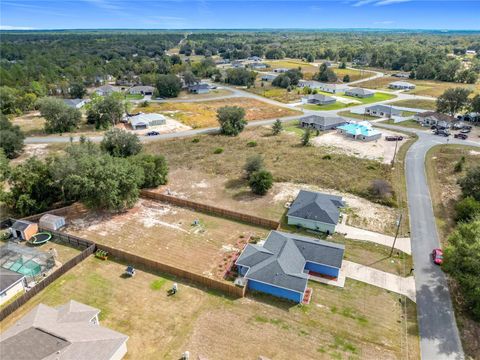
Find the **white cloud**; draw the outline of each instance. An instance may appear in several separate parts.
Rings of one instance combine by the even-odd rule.
[[[31,27],[19,26],[1,25],[0,25],[0,30],[33,30],[35,29]]]
[[[408,2],[413,0],[356,0],[353,4],[354,7],[359,7],[365,5],[371,4],[375,6],[382,6],[394,4],[399,3],[403,3]]]
[[[412,0],[383,0],[376,3],[375,2],[375,6],[380,6],[389,5],[393,4],[400,3],[410,2]]]

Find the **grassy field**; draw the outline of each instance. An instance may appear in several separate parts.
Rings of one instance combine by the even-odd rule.
[[[222,279],[225,269],[225,265],[232,255],[240,250],[250,236],[265,237],[268,231],[264,229],[200,213],[187,209],[147,200],[140,200],[133,208],[124,213],[113,215],[105,213],[90,211],[73,212],[67,215],[68,225],[64,231],[70,234],[86,238],[101,244],[118,248],[125,251],[170,265],[196,272],[212,278]],[[193,225],[195,221],[199,221],[199,225]]]
[[[369,104],[377,102],[390,100],[396,98],[397,96],[393,94],[391,94],[380,92],[376,92],[372,97],[362,98],[353,97],[347,96],[344,94],[340,94],[343,98],[360,101],[363,104]]]
[[[349,75],[350,79],[350,81],[355,81],[367,78],[373,75],[373,73],[364,70],[348,69],[340,69],[336,67],[332,67],[332,69],[335,73],[337,76],[339,80],[343,80],[344,75]]]
[[[126,94],[125,97],[127,100],[140,100],[144,98],[144,95],[140,94]]]
[[[217,109],[224,106],[239,106],[244,108],[246,112],[246,120],[250,121],[268,119],[287,116],[300,115],[301,113],[297,111],[268,104],[254,99],[244,98],[232,98],[230,99],[218,100],[190,103],[151,103],[146,107],[142,107],[141,111],[148,113],[154,112],[163,113],[185,124],[194,128],[198,128],[218,126],[218,122],[216,116]]]
[[[480,93],[480,83],[473,85],[454,83],[431,80],[416,80],[408,79],[407,81],[416,85],[415,89],[410,91],[406,91],[406,93],[426,96],[439,97],[447,88],[462,87],[470,89],[475,93]],[[388,88],[388,84],[399,80],[398,78],[389,76],[379,78],[362,82],[356,85],[360,87],[374,89],[381,89],[390,91],[394,91]]]
[[[174,99],[176,100],[204,99],[207,100],[213,98],[227,95],[231,95],[233,93],[231,90],[225,89],[212,89],[209,93],[203,94],[194,94],[187,91],[181,91],[177,98]]]
[[[419,351],[415,307],[410,301],[406,303],[406,309],[399,301],[399,296],[381,289],[348,279],[343,289],[311,282],[308,286],[313,289],[312,302],[307,306],[297,306],[265,295],[251,294],[248,298],[232,300],[162,274],[145,272],[139,269],[134,278],[125,279],[120,276],[126,265],[110,261],[106,262],[90,257],[49,286],[11,316],[2,322],[1,327],[5,329],[40,302],[54,307],[73,299],[101,309],[100,324],[129,335],[127,359],[177,359],[187,349],[195,360],[200,355],[212,360],[229,358],[255,359],[262,355],[272,359],[345,359],[349,358],[418,359]],[[166,292],[175,280],[179,285],[179,292],[174,296],[167,296]]]
[[[318,67],[302,61],[297,59],[285,59],[281,60],[268,60],[264,62],[272,67],[265,71],[272,71],[276,68],[288,68],[286,69],[296,68],[300,67],[305,76],[306,74],[306,78],[310,78],[313,74],[318,72]]]
[[[437,224],[437,229],[441,242],[445,247],[448,242],[448,237],[455,226],[455,211],[454,206],[461,193],[457,180],[464,176],[468,168],[479,164],[480,156],[480,152],[478,148],[458,145],[438,145],[429,150],[426,157],[426,170],[434,212]],[[473,359],[480,359],[480,324],[472,320],[465,313],[463,308],[464,304],[458,301],[462,298],[456,295],[458,288],[451,278],[450,280],[450,290],[453,294],[452,298],[455,308],[456,319],[458,324],[465,353]],[[464,169],[460,172],[454,172],[455,165],[463,155],[465,158],[465,164]]]
[[[200,170],[208,174],[227,176],[232,182],[231,186],[244,186],[244,179],[243,167],[247,158],[258,153],[264,155],[266,168],[272,172],[276,182],[287,182],[308,184],[331,188],[364,196],[373,179],[381,178],[391,182],[391,172],[389,167],[378,162],[334,153],[329,148],[309,146],[301,146],[299,137],[293,134],[284,132],[278,136],[271,136],[271,128],[263,127],[254,129],[247,129],[240,136],[232,138],[219,135],[209,135],[199,136],[199,142],[195,143],[190,138],[170,140],[145,144],[146,152],[162,154],[167,158],[171,168],[187,168],[191,170]],[[223,154],[212,154],[216,148],[224,148]],[[248,147],[247,143],[255,140],[258,146]]]
[[[379,118],[372,116],[365,114],[359,114],[353,113],[347,110],[341,112],[339,112],[338,115],[341,116],[353,118],[361,120],[374,120]]]
[[[407,100],[401,100],[390,103],[389,104],[394,106],[411,108],[415,108],[429,110],[435,110],[436,108],[436,102],[432,100],[414,99],[409,99]]]
[[[301,97],[304,96],[300,88],[291,90],[290,92],[285,89],[271,85],[271,82],[262,81],[260,80],[261,76],[258,76],[255,82],[255,86],[248,89],[242,89],[249,92],[274,100],[285,103],[289,103],[296,102],[300,101]]]
[[[351,106],[358,105],[353,103],[349,104],[342,103],[340,102],[336,102],[336,103],[324,105],[306,104],[302,104],[301,107],[308,110],[324,111],[333,110],[337,110],[349,107]]]
[[[428,130],[428,128],[426,127],[421,126],[418,122],[412,119],[396,123],[393,120],[389,119],[391,120],[387,120],[381,121],[381,123],[398,126],[401,127],[411,128],[424,130]]]
[[[24,132],[26,136],[46,135],[44,128],[45,124],[45,120],[38,111],[34,111],[25,114],[21,116],[16,117],[11,120],[14,125],[18,125],[23,132]],[[70,133],[65,133],[62,135],[67,136],[70,134],[80,135],[78,134],[86,133],[95,132],[95,128],[94,125],[88,124],[86,123],[86,119],[83,119],[80,123],[78,128],[74,132]]]

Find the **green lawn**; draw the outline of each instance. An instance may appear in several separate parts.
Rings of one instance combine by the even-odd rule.
[[[435,110],[436,108],[436,102],[433,100],[413,99],[410,99],[406,100],[401,100],[390,103],[392,105],[401,107],[414,108],[429,110]]]
[[[140,100],[144,98],[145,97],[141,94],[127,94],[126,97],[127,100]]]
[[[326,105],[322,105],[306,104],[301,106],[305,109],[323,111],[332,110],[336,110],[341,109],[355,105],[356,104],[346,104],[339,102],[335,102],[337,103]]]
[[[386,120],[381,122],[381,123],[398,126],[410,128],[421,129],[429,129],[425,127],[423,127],[416,121],[412,119],[410,119],[408,120],[397,123],[394,123],[393,120]]]
[[[376,92],[373,97],[362,98],[352,97],[342,94],[342,97],[349,99],[360,101],[363,104],[368,104],[377,102],[384,101],[396,98],[397,96],[393,94],[391,94],[380,92]]]
[[[378,118],[376,117],[364,114],[359,114],[353,113],[347,110],[344,111],[340,112],[339,111],[338,115],[357,119],[362,120],[374,120]]]

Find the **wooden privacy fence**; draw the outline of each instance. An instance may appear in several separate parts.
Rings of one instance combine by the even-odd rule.
[[[72,211],[77,209],[82,206],[78,203],[74,203],[74,204],[67,206],[55,209],[50,210],[42,213],[33,215],[23,218],[21,219],[24,220],[33,222],[37,222],[42,216],[46,214],[50,214],[60,216],[64,216],[68,214],[71,210]]]
[[[0,322],[29,300],[54,281],[95,252],[96,247],[95,244],[92,244],[76,256],[65,263],[51,274],[44,279],[11,303],[6,306],[0,310]]]
[[[97,249],[106,251],[112,256],[129,264],[129,265],[141,267],[150,270],[157,271],[173,275],[183,279],[189,280],[193,283],[215,290],[225,293],[225,294],[236,298],[245,296],[245,288],[238,287],[233,284],[228,283],[209,278],[192,272],[145,258],[117,249],[106,246],[105,245],[97,244]]]
[[[225,209],[180,198],[147,190],[141,190],[141,197],[155,200],[165,202],[182,207],[191,208],[200,212],[211,214],[230,219],[251,224],[273,230],[277,230],[281,224],[277,221],[272,220]]]

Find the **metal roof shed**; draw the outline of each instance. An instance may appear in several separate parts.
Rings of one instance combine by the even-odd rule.
[[[41,229],[52,230],[57,230],[65,226],[65,218],[63,217],[51,214],[44,214],[39,220],[39,226]]]

